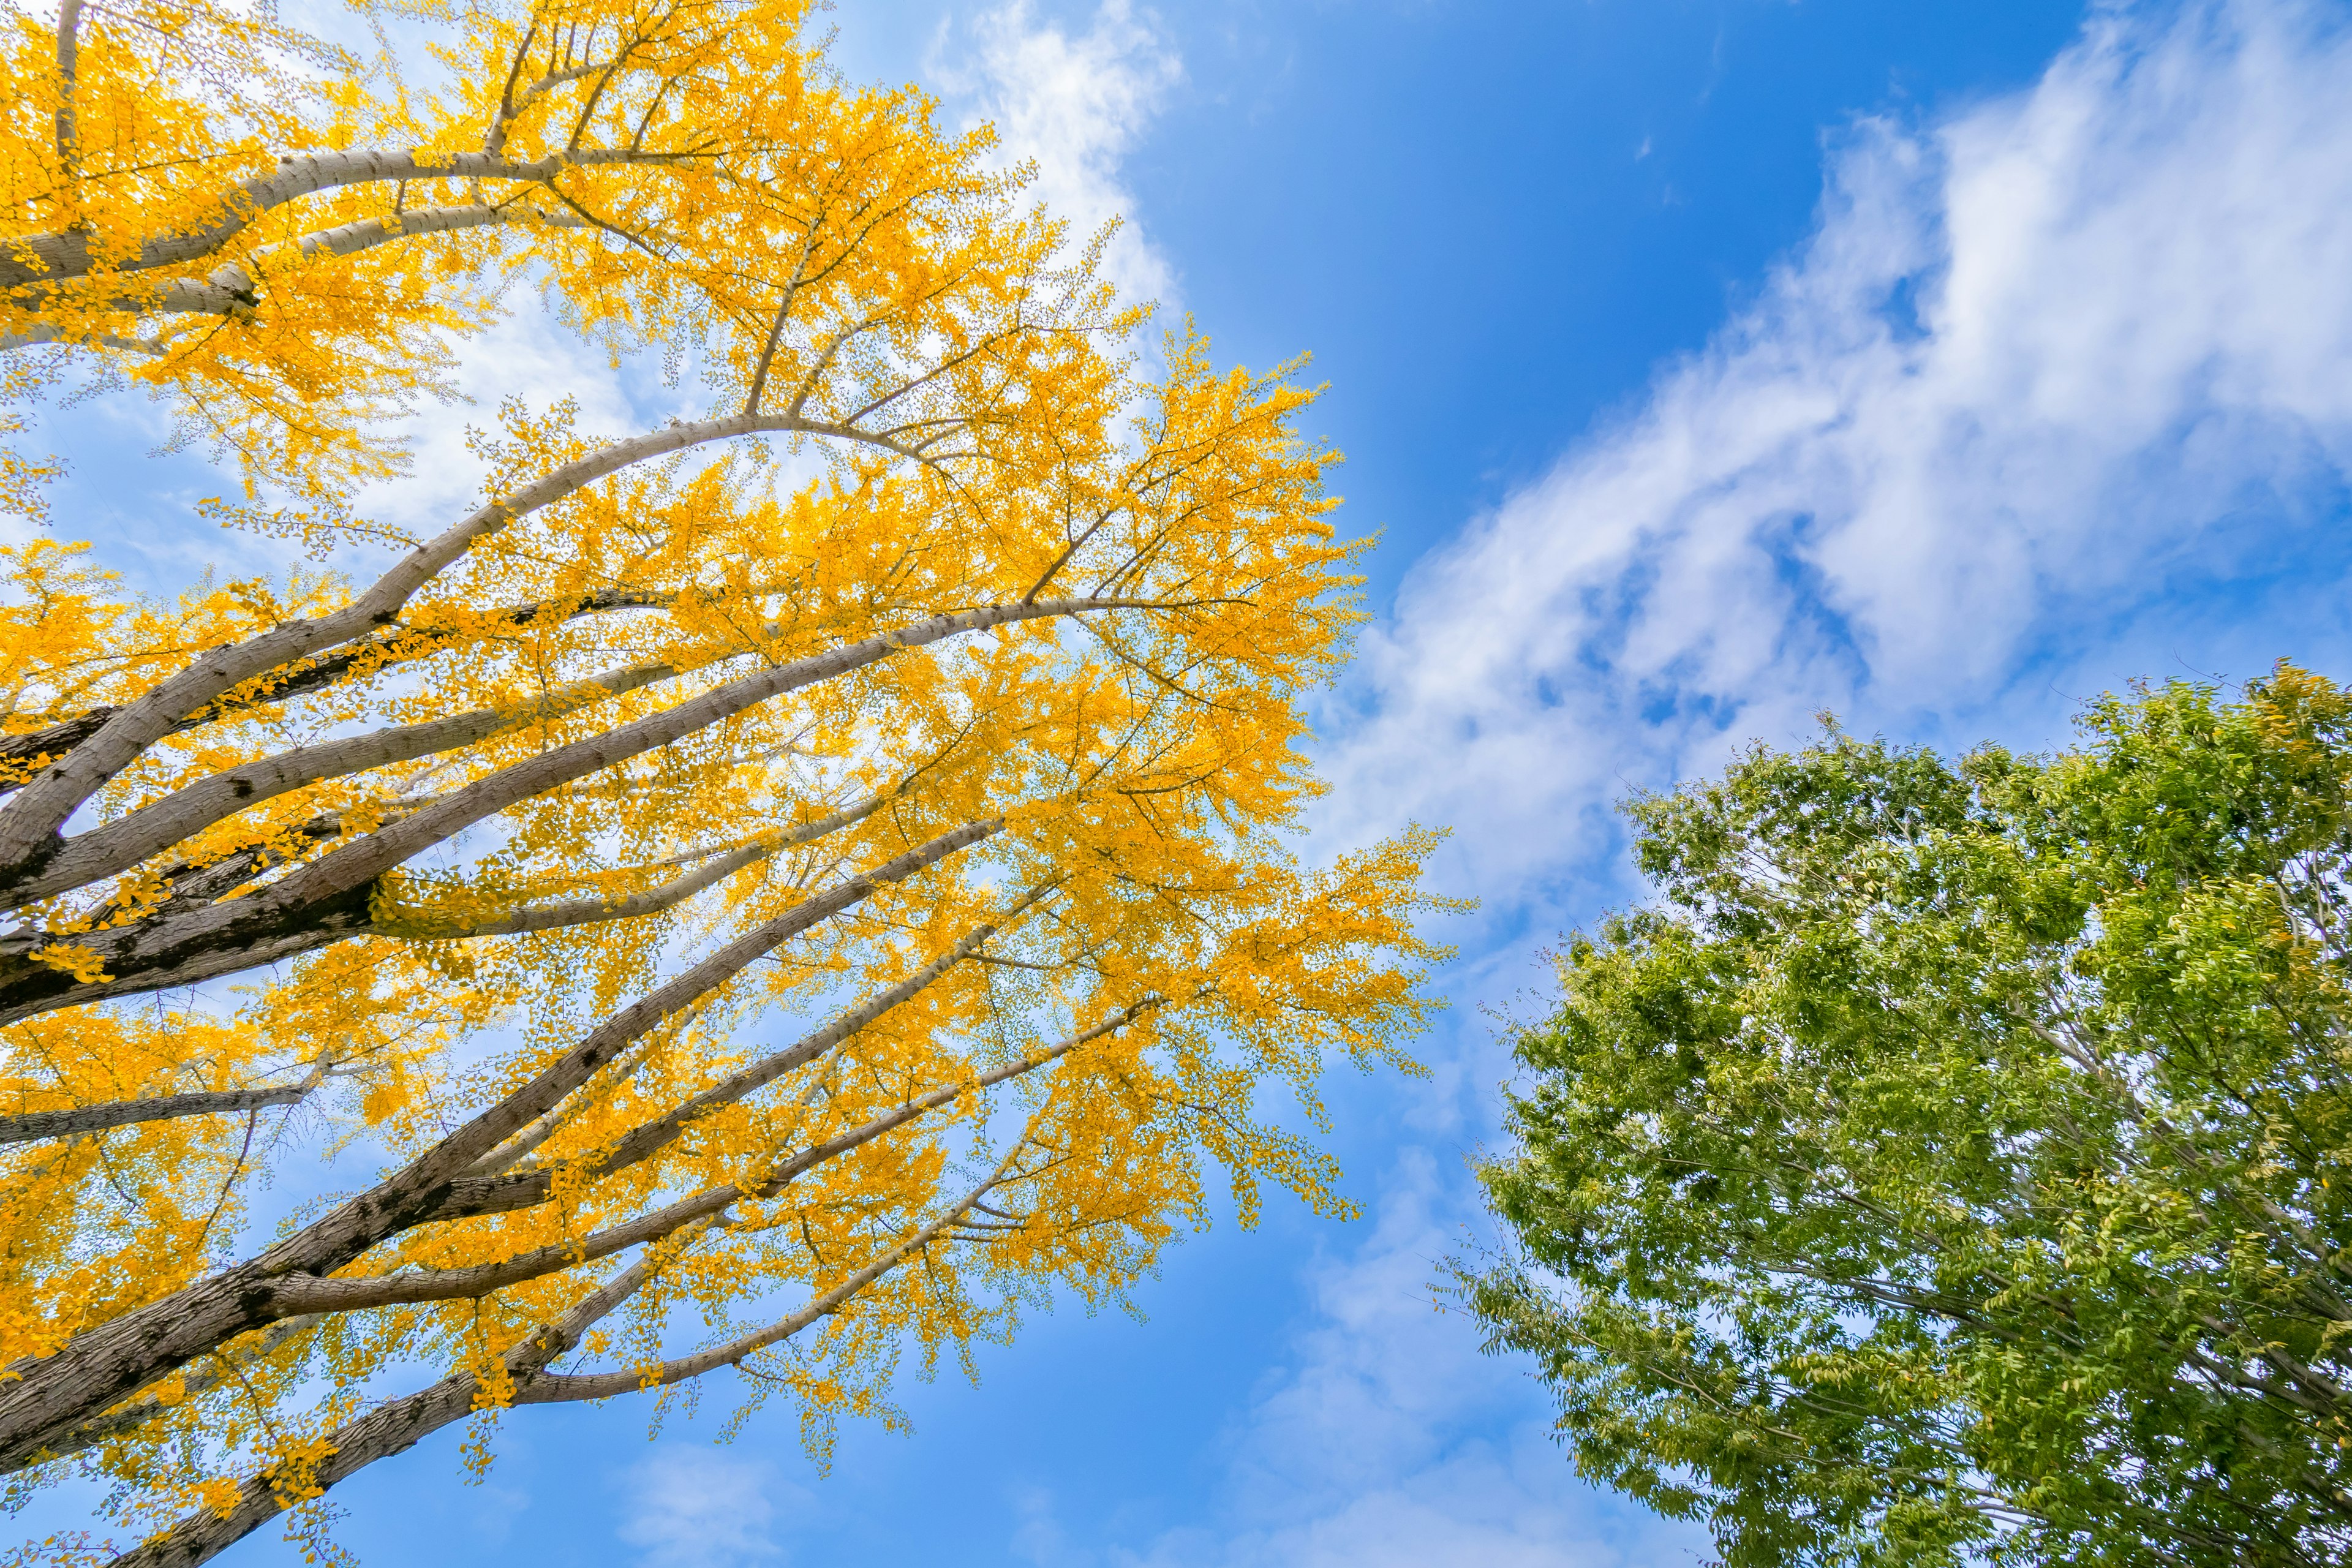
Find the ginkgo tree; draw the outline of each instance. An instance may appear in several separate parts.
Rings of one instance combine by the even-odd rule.
[[[1246,1220],[1266,1184],[1344,1209],[1310,1130],[1327,1062],[1393,1063],[1424,1012],[1420,835],[1309,869],[1290,837],[1314,791],[1300,701],[1345,657],[1353,582],[1292,374],[1223,370],[1188,336],[1146,377],[1125,349],[1141,320],[973,134],[948,134],[921,92],[855,88],[827,68],[797,0],[425,5],[375,16],[404,41],[369,58],[207,0],[68,0],[9,16],[0,366],[21,410],[77,376],[152,391],[242,486],[209,511],[308,547],[331,568],[196,585],[169,603],[122,594],[97,550],[28,526],[7,549],[0,672],[0,1454],[17,1503],[76,1474],[107,1480],[115,1535],[55,1537],[33,1560],[200,1563],[279,1514],[319,1552],[327,1488],[457,1422],[478,1466],[512,1406],[651,1394],[726,1369],[745,1402],[788,1401],[820,1446],[835,1417],[885,1412],[894,1368],[960,1356],[1060,1294],[1116,1300],[1228,1180]],[[511,404],[478,435],[479,503],[411,538],[377,518],[402,480],[396,423],[503,310],[540,309],[613,355],[660,349],[701,410],[638,432],[592,430],[560,395]],[[336,1191],[257,1236],[256,1180],[324,1149]],[[18,511],[38,509],[46,463],[23,445],[0,478]]]

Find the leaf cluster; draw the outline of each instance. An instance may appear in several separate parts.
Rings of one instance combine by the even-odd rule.
[[[254,493],[207,511],[324,551],[338,570],[198,584],[168,603],[125,596],[91,549],[39,539],[0,558],[0,1467],[22,1499],[76,1475],[100,1480],[113,1521],[121,1564],[201,1563],[274,1518],[326,1552],[321,1498],[350,1474],[455,1424],[485,1466],[506,1409],[646,1394],[658,1411],[714,1376],[797,1409],[816,1448],[843,1415],[887,1419],[897,1372],[961,1362],[1053,1300],[1118,1303],[1224,1188],[1247,1223],[1271,1189],[1342,1213],[1316,1086],[1333,1062],[1397,1066],[1428,1011],[1420,831],[1318,868],[1293,852],[1312,776],[1300,698],[1346,657],[1360,543],[1338,537],[1297,367],[1225,368],[1188,328],[1147,380],[1125,353],[1137,309],[919,93],[842,83],[787,0],[429,5],[384,20],[436,30],[439,78],[425,87],[231,5],[65,3],[54,16],[8,12],[0,363],[95,364],[145,383],[221,444]],[[398,420],[487,321],[525,291],[616,353],[658,348],[699,375],[707,407],[633,433],[588,429],[569,400],[515,401],[476,436],[478,501],[412,540],[360,518],[353,486],[399,475]],[[332,1192],[257,1230],[267,1184],[297,1156],[325,1155]]]
[[[1989,747],[1954,761],[1838,732],[1799,752],[1751,752],[1718,780],[1632,803],[1641,864],[1662,898],[1573,942],[1562,957],[1560,1009],[1517,1041],[1527,1077],[1511,1100],[1518,1148],[1483,1177],[1525,1254],[1465,1282],[1496,1345],[1531,1352],[1561,1398],[1560,1427],[1583,1472],[1712,1530],[1727,1563],[2326,1563],[2352,1546],[2352,1220],[2344,1166],[2351,1139],[2352,700],[2331,683],[2285,664],[2236,697],[2180,682],[2094,704],[2078,749],[2037,758]]]

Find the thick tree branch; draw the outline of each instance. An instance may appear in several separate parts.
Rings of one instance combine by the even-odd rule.
[[[203,1394],[238,1375],[241,1370],[266,1359],[292,1340],[325,1321],[324,1313],[284,1320],[271,1325],[249,1350],[224,1350],[212,1356],[213,1367],[185,1375],[176,1397],[168,1405],[159,1393],[152,1391],[68,1431],[51,1443],[33,1463],[45,1463],[68,1457],[146,1425],[177,1405]]]
[[[236,697],[181,719],[164,732],[166,736],[246,716],[328,689],[363,667],[372,672],[443,651],[457,635],[447,628],[405,626],[372,637],[331,653],[303,660],[264,690],[241,698]],[[534,602],[506,606],[490,614],[488,626],[525,627],[561,605],[564,620],[618,610],[668,607],[678,600],[675,594],[604,588],[568,600]],[[63,755],[98,732],[121,709],[107,705],[37,730],[0,737],[0,766]],[[0,777],[0,793],[16,789],[23,781]]]
[[[209,256],[269,211],[320,192],[359,185],[451,179],[509,181],[551,186],[566,167],[657,167],[708,162],[713,154],[669,153],[625,148],[583,148],[524,163],[493,153],[457,152],[430,157],[388,150],[358,150],[284,159],[272,174],[247,181],[223,197],[219,218],[197,229],[148,238],[132,258],[106,265],[108,274],[133,274],[187,264]],[[99,270],[87,233],[70,229],[12,239],[0,256],[0,290],[76,281]]]
[[[341,1312],[392,1305],[478,1298],[506,1286],[541,1277],[671,1236],[690,1223],[718,1216],[737,1202],[772,1199],[800,1176],[932,1112],[1047,1066],[1083,1046],[1121,1028],[1160,1004],[1152,997],[1050,1047],[959,1082],[943,1085],[781,1161],[756,1183],[718,1184],[658,1209],[572,1241],[537,1247],[497,1263],[456,1269],[411,1269],[376,1277],[341,1278],[290,1276],[277,1286],[280,1307],[290,1313]],[[510,1180],[509,1186],[552,1195],[551,1173],[536,1173]],[[648,1148],[630,1160],[591,1161],[586,1168],[599,1176],[649,1156]]]
[[[143,989],[149,975],[183,971],[211,954],[249,952],[316,925],[322,911],[354,920],[344,901],[361,895],[382,874],[509,806],[715,725],[774,697],[948,637],[1022,621],[1121,608],[1150,608],[1149,603],[1125,600],[1055,600],[945,615],[720,685],[675,706],[501,769],[381,829],[336,847],[251,895],[194,910],[175,918],[78,936],[74,943],[100,957],[110,979],[84,983],[52,966],[20,962],[0,984],[0,1024],[105,994]]]
[[[544,1368],[579,1344],[590,1328],[630,1300],[656,1276],[663,1258],[644,1258],[582,1301],[558,1322],[537,1330],[502,1357],[517,1405],[591,1400],[668,1385],[743,1361],[843,1310],[862,1290],[931,1245],[998,1186],[1013,1178],[1011,1154],[987,1178],[953,1205],[779,1321],[696,1354],[668,1360],[649,1368],[583,1375],[550,1374]],[[469,1415],[478,1405],[478,1378],[464,1371],[343,1425],[328,1436],[323,1458],[298,1478],[268,1468],[247,1479],[227,1508],[194,1511],[161,1534],[113,1560],[112,1568],[187,1568],[207,1561],[284,1510],[298,1479],[323,1491],[370,1464],[404,1451],[425,1436]]]
[[[33,876],[59,847],[58,832],[75,811],[158,740],[242,684],[313,654],[381,631],[422,588],[478,543],[515,521],[629,467],[710,443],[753,435],[798,432],[898,450],[889,437],[787,415],[742,415],[672,426],[610,444],[475,510],[435,539],[419,545],[350,604],[327,615],[298,621],[212,652],[111,714],[89,739],[47,766],[0,810],[0,890]]]
[[[313,1082],[262,1089],[208,1091],[111,1102],[52,1110],[0,1116],[0,1144],[85,1135],[130,1125],[191,1117],[227,1113],[298,1103],[318,1087]]]
[[[740,870],[790,848],[814,842],[866,819],[889,797],[878,796],[857,806],[834,813],[778,835],[764,836],[709,858],[698,868],[655,888],[624,895],[590,897],[526,907],[486,919],[444,926],[433,922],[429,916],[404,919],[396,931],[379,924],[388,934],[450,940],[541,931],[637,917],[667,910]]]
[[[533,226],[585,230],[601,226],[574,212],[550,213],[518,204],[499,205],[472,204],[409,209],[378,218],[361,219],[303,237],[290,244],[306,259],[348,257],[382,245],[430,235],[488,226]],[[259,305],[262,281],[255,276],[257,268],[267,273],[268,259],[285,247],[272,246],[253,252],[250,264],[227,262],[203,279],[182,278],[168,281],[152,296],[126,295],[113,301],[117,309],[165,314],[234,315]]]
[[[181,787],[104,826],[70,838],[40,875],[0,900],[0,912],[116,874],[233,816],[303,786],[457,749],[674,678],[681,671],[666,661],[614,670],[570,684],[535,701],[513,707],[478,710],[411,725],[391,727],[264,757]]]
[[[247,1261],[79,1335],[49,1357],[19,1360],[0,1381],[0,1470],[22,1462],[49,1438],[232,1338],[285,1314],[274,1306],[273,1283],[290,1274],[331,1275],[387,1237],[433,1218],[450,1199],[463,1172],[577,1088],[659,1022],[730,981],[751,964],[816,924],[853,906],[881,886],[900,881],[999,830],[999,822],[983,822],[954,830],[834,888],[751,931],[603,1022],[523,1086],[464,1124],[400,1171]]]
[[[206,1562],[289,1507],[289,1495],[306,1489],[302,1482],[324,1490],[375,1461],[406,1450],[425,1436],[472,1413],[481,1386],[475,1373],[461,1372],[342,1425],[328,1436],[322,1458],[293,1474],[274,1464],[247,1478],[226,1508],[199,1510],[113,1561],[113,1568],[187,1568]],[[588,1329],[625,1303],[656,1275],[659,1260],[645,1258],[592,1294],[557,1323],[538,1329],[502,1356],[508,1378],[521,1386],[551,1362],[576,1346]]]
[[[56,62],[58,83],[58,101],[55,116],[55,144],[61,174],[68,180],[79,179],[80,151],[76,100],[78,85],[79,30],[83,0],[60,0],[56,34]]]

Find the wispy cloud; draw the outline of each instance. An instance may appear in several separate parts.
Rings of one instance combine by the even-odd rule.
[[[1538,975],[1530,946],[1619,896],[1610,803],[1627,789],[1713,767],[1743,738],[1795,739],[1822,706],[1900,734],[1950,742],[2064,710],[2088,672],[2157,668],[2171,648],[2268,658],[2276,602],[2309,603],[2301,627],[2325,624],[2352,575],[2346,481],[2352,455],[2352,11],[2294,0],[2103,9],[2032,89],[1923,124],[1866,119],[1834,139],[1817,230],[1701,353],[1664,368],[1637,401],[1570,446],[1553,470],[1418,564],[1366,643],[1359,686],[1324,721],[1332,838],[1385,831],[1407,816],[1457,827],[1450,879],[1487,896],[1502,927],[1452,980],[1463,1000],[1494,999]],[[1150,1568],[1255,1568],[1258,1564],[1665,1564],[1707,1554],[1698,1532],[1664,1526],[1574,1482],[1524,1364],[1479,1358],[1470,1325],[1430,1310],[1428,1283],[1478,1211],[1457,1160],[1408,1152],[1382,1184],[1374,1235],[1315,1274],[1317,1310],[1287,1368],[1236,1422],[1224,1517],[1151,1542],[1127,1561]],[[1474,1018],[1431,1047],[1440,1075],[1420,1137],[1439,1147],[1478,1140],[1502,1060]]]
[[[1082,33],[1038,15],[1027,0],[1011,0],[940,36],[928,73],[967,106],[969,121],[995,124],[1007,163],[1035,164],[1031,195],[1073,226],[1073,240],[1083,244],[1114,218],[1122,224],[1105,254],[1106,271],[1129,300],[1159,301],[1166,312],[1180,309],[1176,270],[1140,222],[1136,197],[1121,175],[1121,162],[1139,142],[1183,70],[1171,41],[1152,14],[1123,0],[1104,0]]]
[[[782,1563],[784,1554],[771,1534],[778,1500],[806,1505],[809,1497],[803,1489],[783,1481],[772,1464],[698,1447],[661,1448],[629,1472],[627,1514],[617,1534],[622,1542],[637,1549],[642,1568],[737,1568],[740,1565]]]
[[[2020,689],[2179,640],[2184,605],[2301,566],[2326,572],[2352,451],[2352,48],[2343,7],[2286,0],[2103,9],[2032,89],[1922,126],[1869,119],[1837,138],[1817,231],[1703,353],[1666,368],[1635,406],[1570,447],[1554,470],[1416,566],[1390,623],[1367,638],[1362,707],[1332,746],[1336,808],[1360,832],[1403,814],[1461,826],[1460,868],[1482,892],[1535,899],[1607,843],[1606,802],[1626,786],[1710,765],[1739,737],[1792,738],[1822,706],[1913,734],[1996,718]]]

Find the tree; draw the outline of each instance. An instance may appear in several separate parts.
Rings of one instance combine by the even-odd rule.
[[[2235,699],[2179,683],[2091,706],[2081,749],[2036,759],[1986,747],[1955,762],[1837,733],[1796,754],[1753,751],[1717,781],[1633,803],[1640,864],[1664,898],[1568,947],[1558,1016],[1518,1037],[1517,1151],[1485,1167],[1486,1184],[1525,1254],[1467,1281],[1496,1346],[1531,1352],[1561,1400],[1560,1426],[1581,1471],[1712,1530],[1727,1563],[2336,1563],[2352,1545],[2352,1206],[2340,1188],[2352,1142],[2347,874],[2352,868],[2352,699],[2285,664]]]
[[[1339,1211],[1329,1161],[1265,1102],[1286,1083],[1314,1126],[1326,1060],[1394,1064],[1423,1012],[1419,834],[1308,870],[1286,840],[1312,795],[1299,700],[1345,657],[1353,584],[1292,372],[1218,371],[1199,337],[1173,337],[1153,379],[1121,355],[1139,318],[985,160],[987,137],[945,135],[921,93],[855,89],[827,70],[797,0],[432,5],[383,22],[440,28],[430,82],[234,7],[67,0],[55,16],[10,13],[5,363],[19,397],[81,374],[148,387],[244,477],[215,516],[303,542],[338,569],[197,585],[171,604],[126,599],[88,549],[37,538],[7,549],[0,825],[0,1458],[23,1497],[77,1471],[110,1481],[129,1564],[200,1563],[282,1511],[322,1552],[320,1494],[354,1470],[463,1420],[476,1465],[507,1408],[668,1390],[732,1366],[748,1398],[794,1402],[819,1447],[836,1415],[882,1414],[898,1360],[960,1356],[1061,1292],[1117,1300],[1182,1225],[1205,1223],[1214,1166],[1250,1220],[1265,1183]],[[616,355],[659,347],[709,408],[620,437],[587,433],[567,402],[500,410],[478,507],[415,539],[366,516],[401,477],[394,421],[506,304],[532,297]],[[321,1146],[348,1189],[245,1241],[256,1179]],[[18,452],[6,494],[34,506],[45,463]]]

